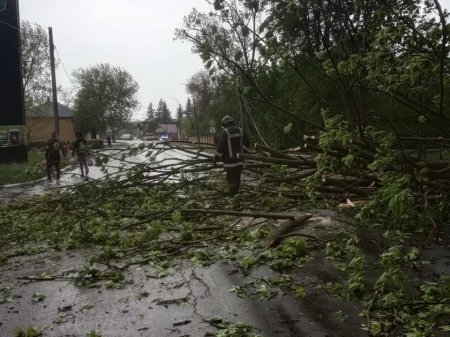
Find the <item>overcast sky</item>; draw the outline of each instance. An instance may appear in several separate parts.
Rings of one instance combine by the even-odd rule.
[[[67,89],[73,87],[69,78],[74,70],[106,62],[123,68],[129,72],[138,83],[140,87],[138,94],[142,107],[134,118],[143,117],[150,101],[156,107],[160,98],[164,99],[174,114],[179,101],[184,106],[188,96],[183,85],[193,74],[203,69],[203,65],[199,56],[191,53],[191,45],[173,39],[175,29],[182,27],[183,17],[189,14],[194,7],[199,10],[208,12],[210,7],[205,0],[46,0],[19,0],[20,15],[21,19],[40,24],[46,28],[53,27],[54,43],[59,56],[67,71],[67,75],[61,63],[57,72],[57,82]]]
[[[40,24],[45,27],[53,27],[54,41],[58,54],[68,74],[61,63],[57,73],[57,82],[67,89],[73,87],[69,78],[74,70],[106,62],[126,69],[140,85],[138,94],[142,107],[135,115],[135,118],[142,118],[150,101],[156,107],[160,98],[164,99],[174,114],[179,101],[184,106],[188,96],[183,85],[193,74],[203,69],[199,56],[191,53],[191,45],[173,40],[175,28],[182,28],[183,17],[189,14],[194,7],[200,11],[207,12],[211,9],[205,0],[19,0],[21,19]],[[448,9],[450,5],[450,0],[440,0],[441,5]]]

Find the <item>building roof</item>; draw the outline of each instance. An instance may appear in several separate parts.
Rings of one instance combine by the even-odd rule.
[[[53,103],[50,101],[48,101],[32,110],[32,117],[52,117],[54,116],[53,107]],[[59,103],[58,104],[58,116],[61,118],[73,118],[74,116],[74,110],[66,106]]]

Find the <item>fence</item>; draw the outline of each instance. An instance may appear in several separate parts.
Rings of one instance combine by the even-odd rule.
[[[194,143],[201,143],[215,145],[217,144],[217,136],[215,135],[200,136],[198,137],[190,135],[191,136],[183,137],[187,140]]]

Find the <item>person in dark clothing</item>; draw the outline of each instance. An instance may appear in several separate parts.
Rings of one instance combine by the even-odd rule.
[[[88,151],[87,146],[87,142],[83,137],[82,133],[81,132],[77,132],[75,133],[76,139],[72,146],[72,158],[76,153],[78,160],[82,178],[83,177],[89,173],[89,169],[87,161]]]
[[[243,159],[238,155],[247,151],[249,146],[249,140],[243,130],[234,123],[234,119],[227,114],[221,121],[221,125],[223,130],[219,138],[217,154],[216,159],[223,161],[223,166],[226,173],[227,182],[230,196],[233,196],[239,192],[241,176],[243,169]]]
[[[108,135],[106,139],[107,141],[107,145],[108,147],[112,147],[111,137]]]
[[[61,150],[61,146],[59,140],[57,139],[57,135],[54,131],[51,135],[51,139],[48,140],[45,147],[46,170],[47,174],[47,178],[50,183],[52,180],[52,168],[54,165],[56,172],[56,178],[59,182],[60,176],[60,167],[61,155],[60,157]]]

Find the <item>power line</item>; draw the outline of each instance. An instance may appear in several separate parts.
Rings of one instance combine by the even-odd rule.
[[[61,58],[57,48],[56,47],[55,45],[55,50],[57,54],[58,58],[58,61],[61,62],[62,65],[65,73],[71,83],[75,88],[76,86],[72,80],[71,76],[69,75],[64,63]]]
[[[67,70],[64,63],[61,58],[58,50],[56,47],[56,45],[54,45],[54,49],[56,52],[58,57],[58,61],[61,62],[62,65],[65,73],[73,87],[77,87],[76,86],[72,80],[72,79]],[[39,23],[33,21],[25,20],[23,20],[38,26],[42,28],[48,29],[49,27],[44,26]]]

